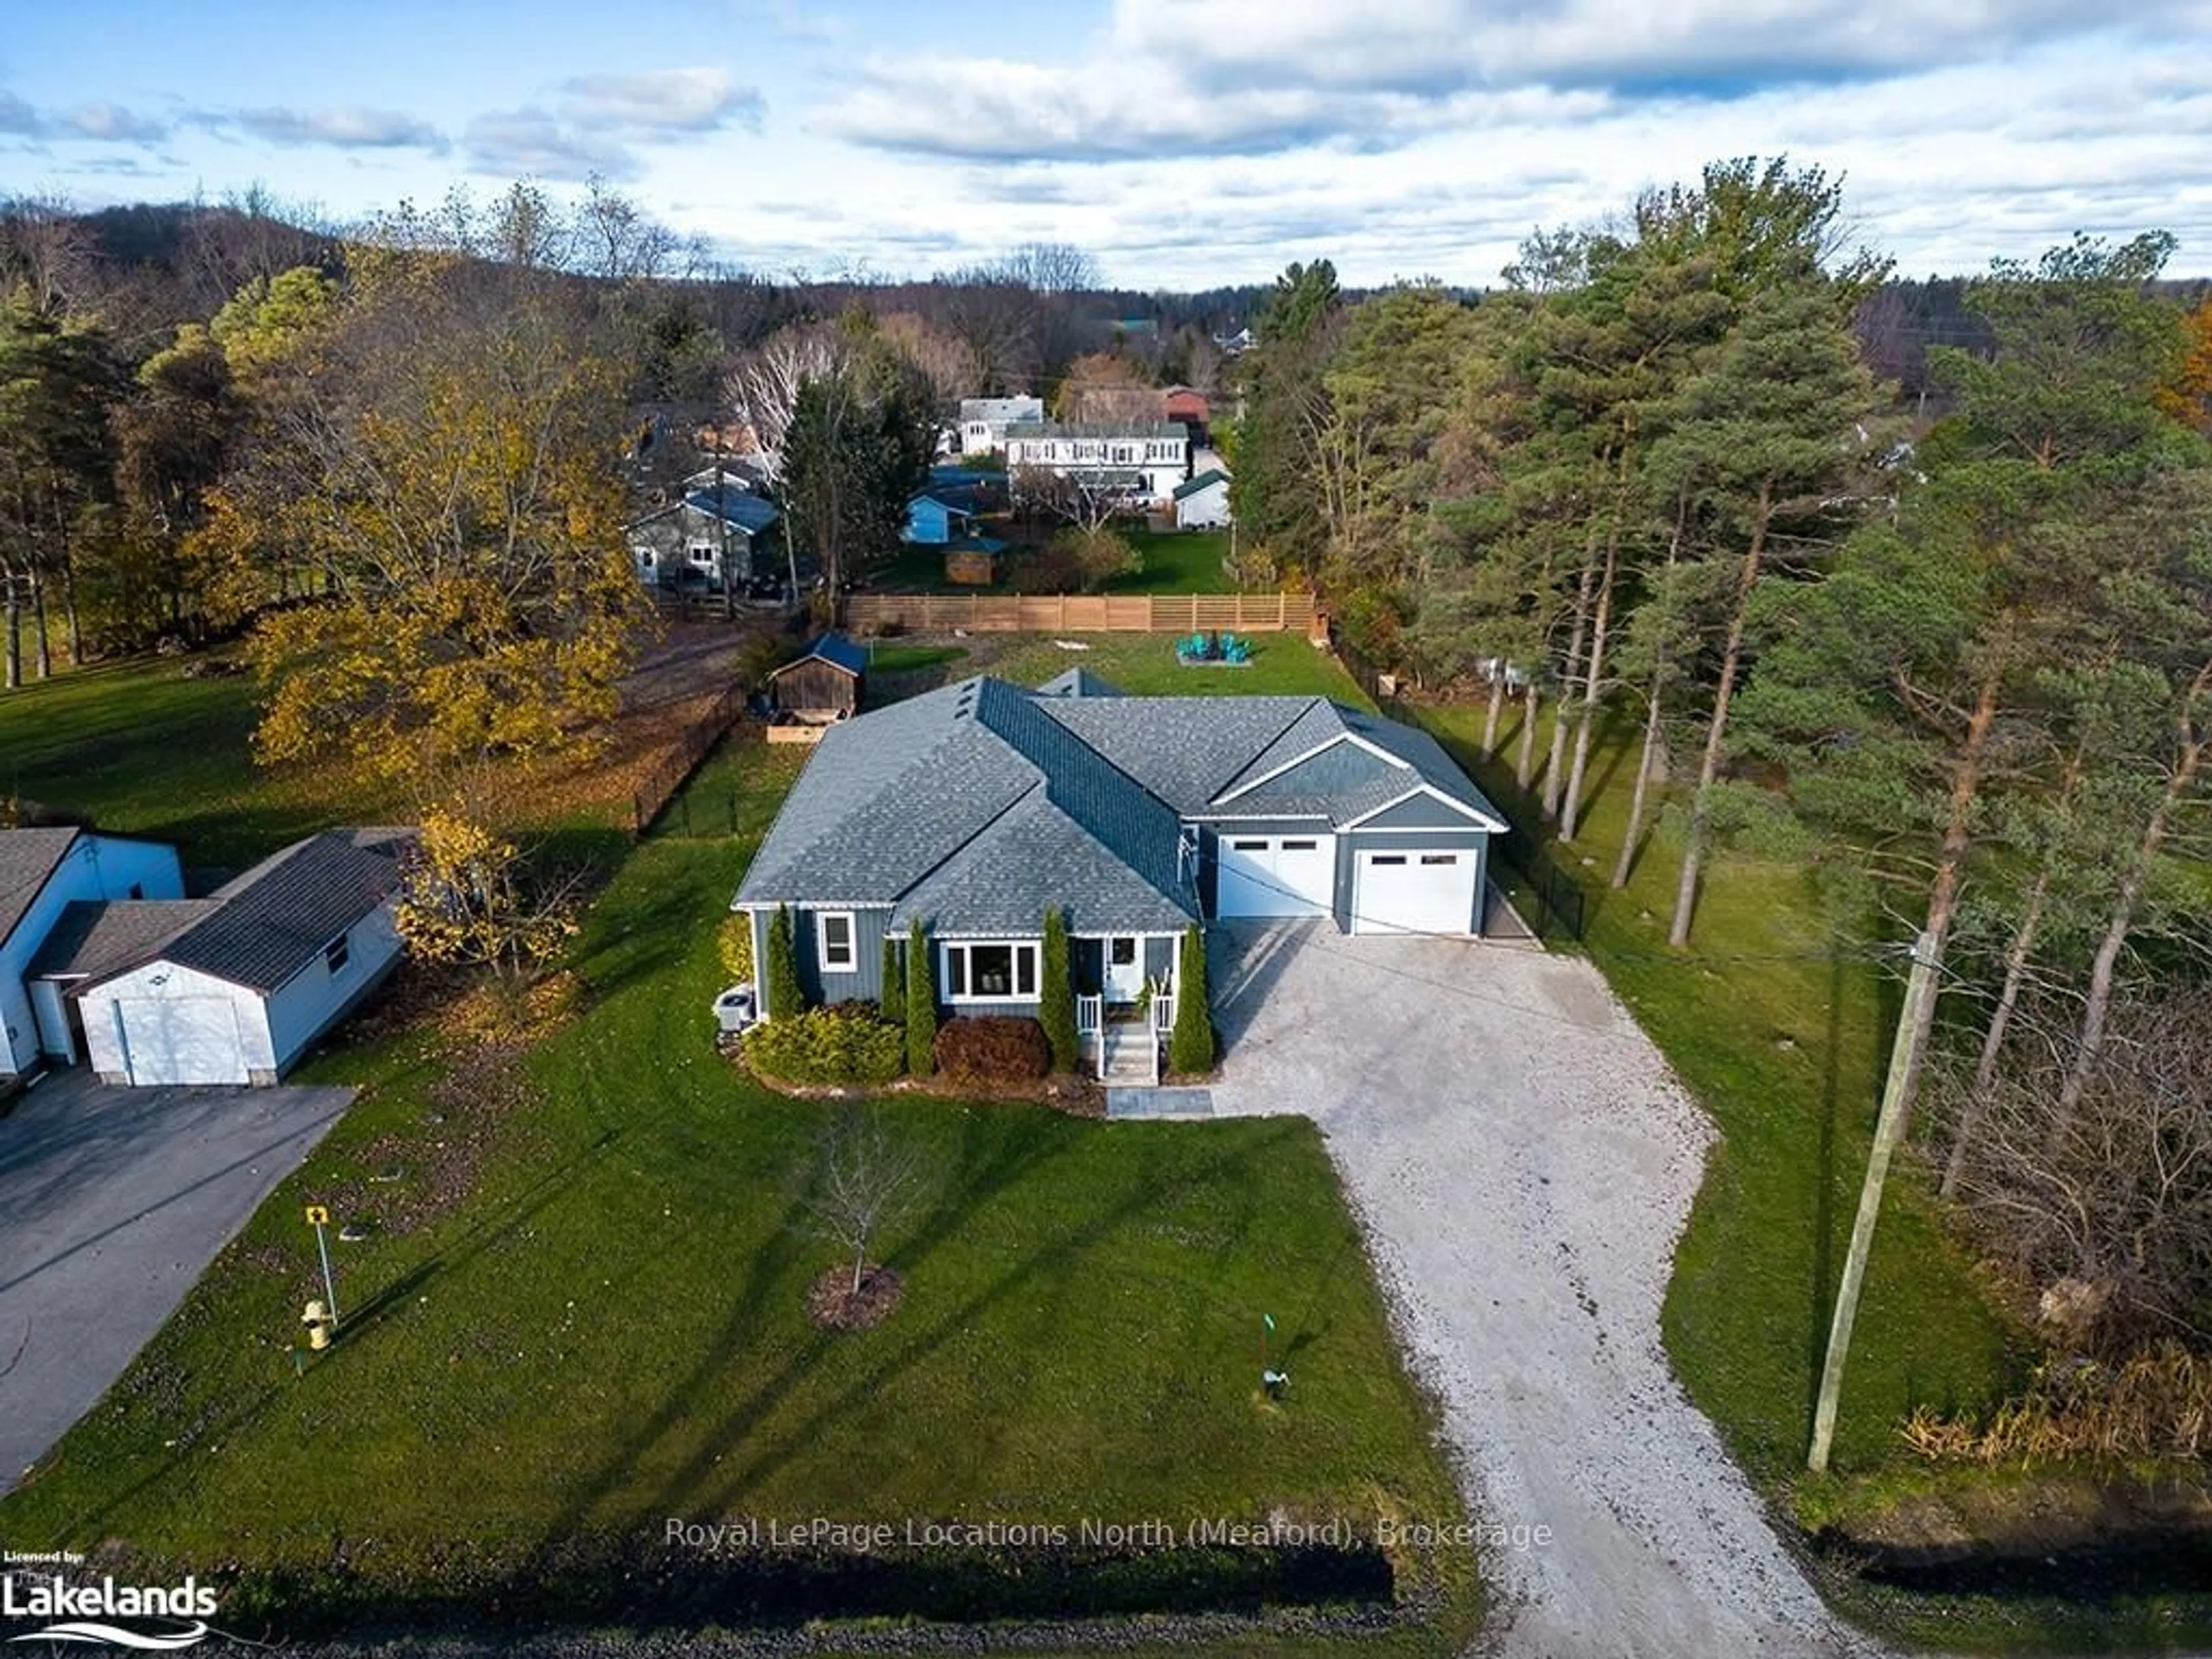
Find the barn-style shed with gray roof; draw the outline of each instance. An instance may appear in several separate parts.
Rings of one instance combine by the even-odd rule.
[[[766,961],[768,927],[779,907],[791,908],[804,990],[816,1002],[872,998],[880,994],[883,943],[920,926],[933,945],[940,999],[951,1012],[1036,1012],[1043,915],[1059,909],[1073,938],[1076,990],[1112,1006],[1173,996],[1176,937],[1213,917],[1314,915],[1354,932],[1471,934],[1480,930],[1489,839],[1505,822],[1428,735],[1318,696],[1128,696],[1086,670],[1073,669],[1032,691],[981,676],[844,723],[825,734],[742,882],[732,908],[752,915],[757,961]]]

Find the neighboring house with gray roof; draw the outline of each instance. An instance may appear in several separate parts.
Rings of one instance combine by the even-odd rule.
[[[42,1058],[64,1056],[71,1051],[64,1009],[57,999],[49,1008],[39,992],[32,968],[77,905],[110,901],[175,900],[185,891],[181,867],[174,848],[159,843],[65,826],[0,830],[0,1079],[35,1070]]]
[[[773,501],[750,489],[735,475],[714,474],[712,483],[696,481],[678,501],[632,521],[625,529],[640,580],[653,586],[676,587],[688,581],[718,589],[725,579],[742,587],[757,574],[774,574],[769,544],[781,516]]]
[[[972,678],[832,727],[814,752],[732,902],[752,918],[756,962],[767,961],[767,931],[778,908],[791,908],[803,990],[817,1003],[878,996],[883,944],[919,923],[931,942],[939,1000],[950,1013],[1037,1013],[1044,913],[1060,910],[1070,933],[1075,992],[1111,1006],[1136,1004],[1148,983],[1171,1006],[1178,935],[1216,916],[1326,916],[1347,931],[1468,935],[1480,931],[1489,837],[1506,823],[1428,735],[1316,696],[1130,696],[1079,668],[1031,692],[989,678]]]
[[[62,1012],[65,1045],[49,1051],[65,1064],[82,1059],[107,1083],[137,1085],[272,1085],[323,1034],[366,997],[397,963],[402,951],[394,916],[414,832],[393,828],[331,829],[286,848],[203,899],[71,904],[33,964],[40,998]]]

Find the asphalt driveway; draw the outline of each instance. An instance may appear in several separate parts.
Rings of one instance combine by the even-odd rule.
[[[338,1087],[109,1089],[76,1071],[36,1086],[0,1124],[0,1492],[6,1492],[106,1391],[281,1178],[295,1170],[345,1109],[353,1091]]]
[[[1320,923],[1220,928],[1209,962],[1225,1048],[1217,1114],[1302,1111],[1319,1122],[1369,1237],[1415,1364],[1435,1389],[1475,1514],[1516,1541],[1484,1553],[1500,1607],[1479,1651],[1520,1656],[1857,1655],[1881,1650],[1830,1616],[1775,1534],[1746,1481],[1674,1380],[1661,1345],[1659,1308],[1713,1130],[1591,966],[1528,946],[1407,937],[1346,937]]]

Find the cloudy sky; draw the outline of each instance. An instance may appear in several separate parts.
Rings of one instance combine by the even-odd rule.
[[[1845,175],[1863,234],[1911,274],[1980,270],[1992,255],[2030,255],[2079,228],[2117,236],[2163,226],[2183,240],[2175,274],[2212,274],[2212,0],[377,0],[345,7],[255,0],[70,0],[14,8],[0,43],[0,190],[59,191],[85,204],[221,197],[257,184],[341,219],[459,185],[484,194],[521,175],[564,188],[595,172],[620,183],[661,217],[761,271],[927,273],[1036,239],[1085,246],[1117,283],[1187,288],[1267,277],[1290,259],[1328,256],[1356,284],[1416,276],[1489,283],[1532,226],[1590,222],[1714,157],[1781,152]]]

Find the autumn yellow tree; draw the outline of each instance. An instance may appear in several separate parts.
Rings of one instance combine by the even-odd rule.
[[[489,966],[509,989],[524,985],[543,970],[577,930],[574,883],[545,883],[534,879],[516,845],[457,811],[434,808],[425,814],[396,912],[396,926],[410,950],[421,959],[444,963]]]
[[[283,384],[264,398],[267,422],[252,461],[218,493],[209,532],[249,558],[276,547],[320,571],[319,603],[266,616],[257,629],[253,651],[267,695],[257,745],[264,759],[337,758],[424,801],[447,800],[489,762],[565,748],[611,711],[645,600],[624,552],[617,459],[623,434],[617,370],[596,342],[588,302],[548,273],[409,246],[361,249],[349,258],[351,283],[330,314],[264,372]]]
[[[2203,434],[2212,437],[2212,298],[2209,298],[2183,319],[2185,343],[2179,364],[2171,381],[2158,393],[2158,404],[2165,412]]]

